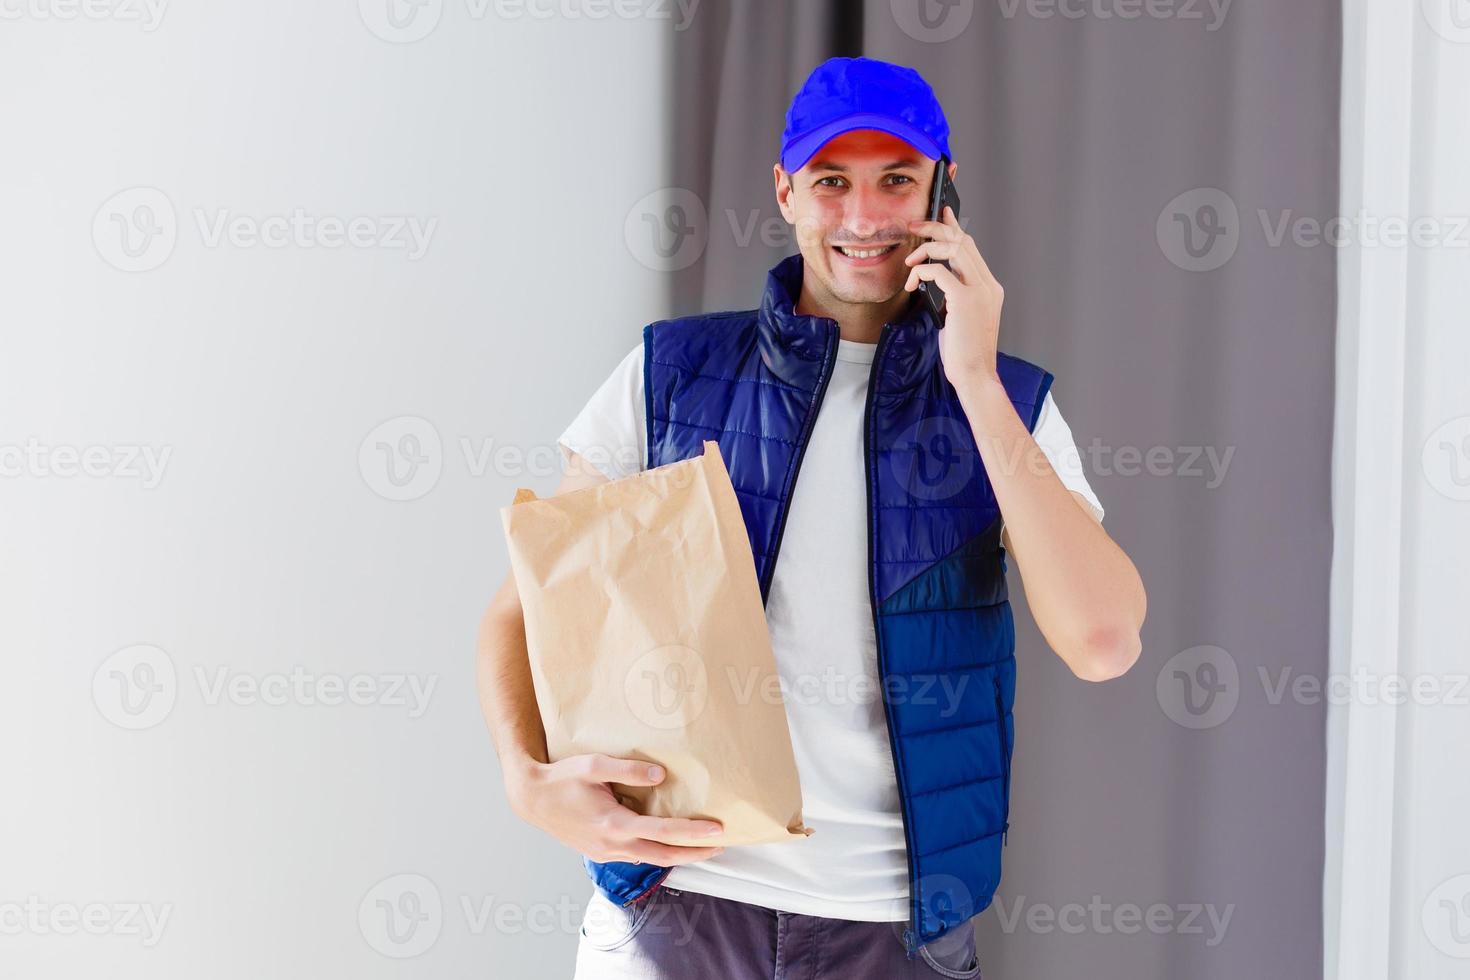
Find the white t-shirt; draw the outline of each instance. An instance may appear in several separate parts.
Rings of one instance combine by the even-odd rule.
[[[868,578],[866,499],[862,439],[867,386],[876,345],[840,340],[834,368],[803,458],[768,596],[766,615],[788,718],[802,793],[804,823],[815,831],[811,837],[768,844],[732,847],[712,859],[674,867],[665,882],[672,887],[801,914],[860,921],[900,921],[908,918],[907,856],[897,787],[878,677]],[[615,480],[647,466],[642,343],[627,355],[558,440]],[[1084,495],[1100,517],[1103,509],[1088,484],[1069,428],[1048,393],[1033,436],[1066,487]]]

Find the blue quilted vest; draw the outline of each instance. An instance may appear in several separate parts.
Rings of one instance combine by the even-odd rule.
[[[935,323],[922,302],[914,302],[903,320],[883,326],[871,370],[864,428],[870,586],[879,673],[906,835],[911,913],[903,939],[909,955],[988,908],[1001,875],[1001,852],[1007,830],[1016,666],[999,509],[965,416],[940,363]],[[802,256],[793,254],[770,271],[760,309],[684,317],[652,323],[644,329],[648,468],[702,455],[704,439],[717,440],[745,519],[763,601],[767,599],[793,488],[838,350],[839,326],[833,319],[793,313],[802,282]],[[612,901],[627,907],[654,892],[671,868],[592,860],[583,862],[596,887]],[[1033,364],[1001,353],[999,376],[1021,419],[1033,429],[1053,376]]]

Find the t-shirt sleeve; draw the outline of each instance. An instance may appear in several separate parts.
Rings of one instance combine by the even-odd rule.
[[[621,479],[644,469],[647,455],[643,377],[643,345],[641,341],[620,362],[558,439],[559,447],[579,454],[611,480]]]
[[[1105,510],[1087,481],[1080,453],[1076,446],[1071,430],[1057,406],[1052,394],[1048,392],[1032,436],[1068,490],[1081,494],[1087,500],[1100,521]]]

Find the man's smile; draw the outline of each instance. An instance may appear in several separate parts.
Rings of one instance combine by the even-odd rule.
[[[882,264],[891,254],[895,253],[901,243],[896,242],[885,244],[877,244],[861,246],[835,245],[831,249],[848,264],[857,267],[868,267]]]

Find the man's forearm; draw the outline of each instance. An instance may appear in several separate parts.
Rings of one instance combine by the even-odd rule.
[[[523,619],[519,614],[519,603],[506,603],[503,590],[481,619],[477,647],[477,683],[482,710],[494,741],[508,789],[513,789],[536,764],[549,762],[528,659]]]
[[[1122,674],[1136,660],[1140,647],[1138,635],[1145,613],[1145,594],[1135,566],[1098,523],[1085,513],[1060,479],[1018,415],[998,378],[987,376],[956,388],[1001,510],[1032,614],[1049,643],[1079,677],[1098,681]]]

